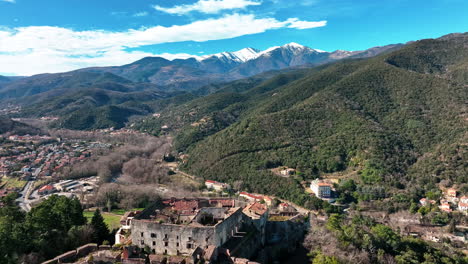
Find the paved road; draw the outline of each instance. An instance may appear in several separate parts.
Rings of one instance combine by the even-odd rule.
[[[23,189],[20,193],[20,197],[16,200],[21,209],[27,212],[31,210],[31,208],[30,203],[34,201],[29,199],[29,196],[33,190],[32,188],[33,188],[35,180],[39,175],[42,169],[42,165],[41,167],[36,169],[32,174],[32,179],[29,180]]]
[[[25,211],[30,211],[31,208],[29,204],[30,202],[30,200],[26,197],[31,190],[34,184],[34,180],[30,180],[25,186],[23,190],[20,193],[20,197],[16,200],[21,209]]]

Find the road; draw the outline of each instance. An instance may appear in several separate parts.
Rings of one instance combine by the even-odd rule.
[[[21,209],[27,212],[30,211],[31,208],[29,204],[30,202],[27,196],[33,187],[34,185],[34,180],[33,180],[28,181],[28,182],[20,193],[20,197],[16,200]]]
[[[41,167],[36,169],[32,174],[32,176],[23,189],[20,193],[20,197],[16,200],[21,209],[27,212],[31,210],[31,206],[29,205],[35,200],[30,200],[29,197],[33,189],[35,181],[39,175],[42,169],[42,165]]]

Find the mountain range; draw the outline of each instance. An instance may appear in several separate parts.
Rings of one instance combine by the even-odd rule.
[[[367,50],[350,52],[344,51],[327,52],[310,48],[296,43],[290,43],[285,45],[273,47],[263,51],[252,48],[247,48],[234,52],[224,52],[212,55],[182,59],[169,60],[159,57],[147,57],[130,64],[116,67],[100,67],[83,69],[83,71],[108,72],[126,78],[135,82],[150,82],[158,85],[186,89],[195,89],[207,84],[225,82],[252,76],[263,72],[305,65],[314,66],[323,64],[347,58],[364,58],[400,48],[402,44],[391,45],[380,47],[375,47]]]
[[[12,103],[24,107],[20,116],[35,117],[47,115],[61,116],[64,120],[58,125],[76,129],[104,128],[109,126],[122,127],[132,115],[145,115],[159,110],[169,102],[183,102],[194,96],[205,95],[215,91],[225,83],[245,78],[250,82],[258,82],[268,79],[280,71],[285,72],[300,68],[308,68],[319,65],[330,63],[347,58],[364,58],[402,48],[402,44],[384,46],[362,51],[351,52],[345,51],[325,52],[300,45],[296,43],[290,43],[283,46],[273,47],[263,51],[247,48],[234,52],[224,52],[212,55],[182,59],[169,60],[159,57],[147,57],[127,65],[110,67],[100,67],[86,68],[64,73],[42,74],[26,77],[0,77],[0,103]],[[191,95],[179,96],[189,91]],[[103,117],[101,113],[110,113]],[[162,99],[174,98],[168,101]]]

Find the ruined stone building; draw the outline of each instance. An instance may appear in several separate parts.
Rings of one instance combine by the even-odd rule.
[[[193,256],[197,254],[201,255],[210,248],[224,247],[233,251],[239,250],[239,243],[245,243],[245,234],[250,233],[255,233],[256,243],[264,241],[265,228],[268,217],[268,211],[266,207],[257,203],[253,206],[240,206],[238,201],[231,199],[178,199],[172,198],[158,203],[135,216],[131,223],[131,239],[133,244],[141,248],[149,248],[153,254],[172,255]]]

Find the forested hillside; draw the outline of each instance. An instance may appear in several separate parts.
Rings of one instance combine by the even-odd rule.
[[[190,157],[184,168],[198,176],[227,182],[242,181],[246,190],[274,194],[303,204],[305,198],[299,183],[303,179],[346,170],[357,170],[359,177],[355,179],[371,193],[373,188],[384,188],[382,198],[387,193],[405,189],[413,195],[436,188],[435,184],[444,179],[450,179],[453,183],[464,184],[468,183],[466,168],[467,101],[468,97],[467,81],[468,35],[449,35],[441,39],[417,41],[402,49],[370,59],[345,61],[303,72],[278,76],[270,80],[243,90],[220,92],[185,104],[183,110],[176,108],[161,115],[159,126],[169,122],[164,116],[179,117],[178,124],[185,125],[175,140],[179,150],[186,150]],[[280,166],[296,168],[299,172],[299,177],[284,179],[271,173],[269,169]]]

